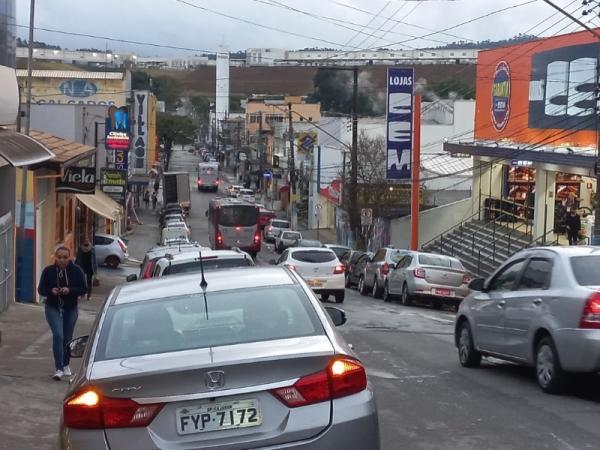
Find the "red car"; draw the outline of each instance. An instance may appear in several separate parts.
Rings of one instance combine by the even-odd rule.
[[[262,230],[268,224],[271,219],[276,218],[276,215],[274,211],[266,209],[267,208],[260,207],[259,214],[259,221],[260,229]]]

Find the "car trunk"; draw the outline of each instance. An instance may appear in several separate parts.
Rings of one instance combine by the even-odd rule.
[[[428,283],[438,285],[453,287],[459,287],[463,284],[463,280],[465,273],[464,271],[447,267],[433,266],[419,266],[425,270],[425,279]]]
[[[317,277],[330,276],[332,275],[336,265],[335,262],[315,263],[302,263],[298,262],[296,268],[296,272],[301,275],[304,279],[308,279]]]
[[[108,429],[104,431],[110,448],[147,449],[198,449],[203,448],[237,450],[282,444],[314,437],[330,425],[331,401],[295,408],[287,407],[271,393],[272,389],[293,385],[297,378],[324,370],[335,350],[325,335],[235,345],[97,362],[92,366],[91,381],[107,396],[132,398],[139,403],[164,403],[163,407],[147,428]],[[202,415],[211,409],[228,411],[232,408],[239,416],[247,406],[246,412],[256,415],[253,425],[220,430],[220,415],[213,413],[213,422],[205,417],[207,431],[198,431],[193,422],[202,424]],[[210,391],[207,372],[223,372],[224,388]]]
[[[222,233],[224,241],[224,245],[227,247],[250,246],[253,244],[253,240],[256,229],[255,227],[227,227],[221,226],[220,230]]]

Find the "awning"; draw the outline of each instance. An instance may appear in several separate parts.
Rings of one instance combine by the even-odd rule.
[[[4,159],[15,167],[27,166],[40,163],[49,160],[55,156],[53,152],[49,150],[46,146],[31,137],[6,128],[0,127],[0,157]]]
[[[76,197],[80,201],[87,207],[99,215],[113,221],[118,220],[122,210],[119,204],[112,199],[98,188],[97,187],[94,194],[77,194]]]

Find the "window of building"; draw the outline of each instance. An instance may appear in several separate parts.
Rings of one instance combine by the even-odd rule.
[[[454,52],[452,52],[451,51],[450,56],[454,56]]]
[[[421,52],[420,55],[420,57],[423,57],[424,55],[425,54]]]
[[[463,51],[462,56],[467,56],[467,54],[468,53],[464,52]]]

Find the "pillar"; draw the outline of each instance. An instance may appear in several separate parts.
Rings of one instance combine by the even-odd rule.
[[[540,238],[550,231],[554,229],[555,198],[556,182],[556,172],[545,169],[542,165],[536,166],[535,185],[535,198],[533,228],[533,239]],[[546,238],[552,241],[552,237],[548,235]]]
[[[472,190],[473,212],[474,213],[481,209],[481,220],[484,220],[484,215],[483,213],[486,199],[491,197],[499,199],[502,197],[503,175],[503,163],[495,161],[489,158],[477,156],[473,158],[473,183]]]

